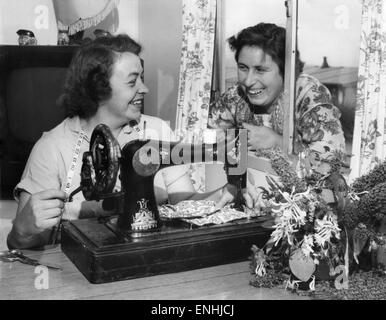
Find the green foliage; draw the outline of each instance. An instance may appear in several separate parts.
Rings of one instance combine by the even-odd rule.
[[[288,159],[284,156],[280,150],[270,149],[261,149],[256,152],[256,156],[264,157],[270,159],[270,163],[272,167],[276,174],[280,177],[280,181],[283,187],[282,191],[290,193],[295,186],[295,192],[304,192],[307,188],[306,182],[298,177],[294,169]]]
[[[351,188],[353,192],[358,193],[366,191],[369,191],[377,185],[386,181],[386,161],[384,161],[384,162],[378,165],[372,170],[368,173],[359,177],[352,183]]]
[[[342,220],[345,226],[349,228],[349,229],[353,229],[358,226],[359,223],[363,223],[366,227],[373,230],[382,219],[386,218],[386,182],[382,182],[377,184],[369,190],[369,192],[361,196],[359,201],[350,203],[345,209],[342,216]]]
[[[386,274],[375,271],[366,272],[360,271],[349,276],[349,289],[337,290],[327,281],[321,282],[317,284],[314,298],[326,300],[386,300]]]
[[[287,276],[283,273],[282,272],[278,272],[272,269],[267,269],[267,274],[263,277],[254,277],[250,282],[251,285],[258,288],[264,287],[262,288],[273,288],[284,284],[285,281],[288,280],[289,276]]]

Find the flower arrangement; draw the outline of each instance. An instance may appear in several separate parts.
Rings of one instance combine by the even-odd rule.
[[[343,155],[336,153],[328,161],[328,169],[324,174],[314,171],[307,162],[308,156],[300,153],[297,168],[293,168],[289,160],[276,150],[258,150],[257,155],[270,159],[271,165],[279,178],[278,182],[267,175],[269,190],[263,188],[264,210],[272,215],[275,221],[270,239],[263,248],[252,247],[253,256],[251,264],[252,272],[256,276],[253,282],[254,286],[272,287],[286,280],[286,288],[298,289],[315,290],[315,281],[336,279],[340,269],[348,276],[351,259],[349,243],[354,239],[354,252],[360,252],[365,246],[363,241],[379,241],[380,237],[375,229],[379,220],[384,218],[386,213],[386,175],[381,183],[379,171],[386,173],[386,163],[374,173],[356,181],[350,188],[340,173],[343,162]],[[327,200],[325,196],[326,189],[332,192],[334,201]],[[366,193],[363,189],[372,189],[371,193]]]

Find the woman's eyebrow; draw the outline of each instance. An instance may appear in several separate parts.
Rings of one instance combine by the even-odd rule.
[[[254,68],[264,70],[269,70],[270,69],[269,66],[260,65],[256,65],[255,67],[254,65]]]
[[[257,65],[253,65],[252,68],[265,70],[269,70],[269,66],[261,65],[263,64],[259,64]],[[240,63],[237,64],[238,66],[245,67],[249,68],[249,66],[245,64],[240,62]]]
[[[247,68],[247,65],[243,63],[239,62],[236,64],[239,66],[246,66]]]
[[[129,73],[126,77],[126,78],[135,77],[142,76],[144,73],[143,69],[142,71],[134,71]]]
[[[138,72],[133,72],[129,73],[126,77],[128,78],[133,77],[137,77],[141,74]]]

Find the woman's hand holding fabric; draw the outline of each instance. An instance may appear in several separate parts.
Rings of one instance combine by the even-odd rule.
[[[227,205],[233,202],[235,198],[237,190],[236,186],[233,185],[229,183],[224,186],[222,191],[222,195],[219,201],[216,205],[216,208],[222,208]],[[255,205],[257,197],[257,194],[255,194],[250,190],[246,188],[245,187],[242,191],[242,193],[244,198],[245,204],[249,209],[253,209]]]

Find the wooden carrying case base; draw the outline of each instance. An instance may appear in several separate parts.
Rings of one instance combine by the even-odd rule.
[[[101,221],[95,218],[70,221],[64,223],[61,235],[61,249],[91,283],[102,283],[195,269],[246,260],[251,254],[251,248],[253,244],[262,247],[268,239],[272,229],[263,227],[267,222],[267,218],[260,217],[247,220],[240,220],[225,224],[212,226],[196,227],[181,222],[165,223],[155,231],[144,233],[139,236],[131,231],[122,233],[115,226],[114,219]]]

